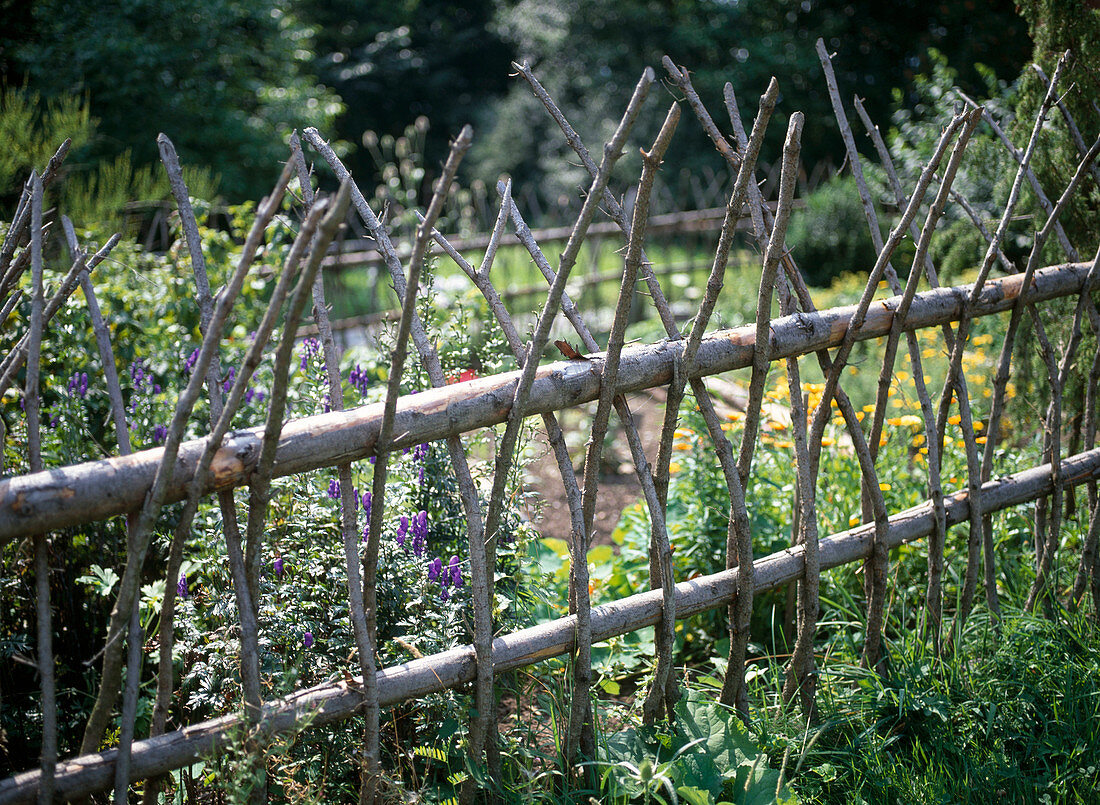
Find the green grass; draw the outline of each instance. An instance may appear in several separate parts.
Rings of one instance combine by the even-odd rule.
[[[1100,779],[1100,637],[1095,623],[1083,615],[1064,615],[1056,621],[1016,611],[1009,613],[999,636],[987,617],[973,617],[957,651],[941,662],[932,657],[913,633],[892,646],[890,672],[883,678],[835,659],[822,670],[819,697],[821,722],[808,730],[794,718],[775,718],[764,726],[775,756],[791,749],[794,790],[807,802],[835,803],[1058,802],[1095,802]]]

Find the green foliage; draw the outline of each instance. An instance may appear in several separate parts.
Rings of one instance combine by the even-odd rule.
[[[1100,9],[1083,0],[1025,0],[1019,4],[1021,13],[1027,21],[1034,46],[1033,61],[1042,67],[1049,79],[1053,74],[1059,57],[1068,49],[1073,56],[1058,95],[1079,128],[1087,149],[1100,133],[1100,123],[1095,110],[1100,98],[1100,78],[1095,65],[1095,56],[1100,50]],[[1082,156],[1074,143],[1061,112],[1054,109],[1048,116],[1043,145],[1034,162],[1035,174],[1054,203],[1070,180]],[[1061,220],[1070,242],[1083,252],[1091,249],[1100,219],[1100,186],[1086,178]],[[1014,132],[1017,142],[1027,137],[1047,87],[1034,70],[1027,70],[1021,75]],[[1060,249],[1054,244],[1048,251],[1052,261],[1064,259]]]
[[[43,100],[40,93],[10,86],[0,86],[0,140],[6,144],[0,151],[0,201],[20,193],[22,183],[31,170],[41,171],[64,139],[72,138],[72,149],[80,150],[94,135],[97,121],[91,118],[87,102],[78,95]]]
[[[605,736],[598,765],[606,767],[602,777],[607,802],[677,802],[678,798],[693,805],[765,805],[773,803],[796,803],[797,799],[783,786],[779,772],[769,767],[767,757],[734,711],[715,702],[711,694],[696,690],[688,692],[677,705],[675,721],[657,727],[636,727]]]
[[[72,139],[70,150],[51,188],[51,194],[77,226],[94,227],[98,232],[133,231],[135,203],[158,203],[170,197],[170,186],[166,175],[158,164],[135,164],[129,148],[113,159],[89,160],[89,147],[98,137],[99,120],[91,117],[87,99],[76,96],[45,100],[36,92],[7,87],[0,90],[0,132],[16,146],[0,155],[0,203],[15,205],[22,188],[22,182],[31,170],[42,171],[50,158],[65,139]],[[218,183],[206,167],[184,166],[183,175],[190,192],[198,197],[214,198]]]
[[[274,481],[258,600],[264,697],[273,698],[356,670],[355,643],[348,619],[345,562],[332,469]],[[380,664],[391,665],[470,643],[468,533],[445,446],[428,443],[391,459],[378,583]],[[155,447],[188,378],[187,360],[199,344],[193,281],[181,243],[166,255],[152,255],[125,241],[112,254],[111,271],[92,275],[116,351],[134,448]],[[175,726],[238,711],[240,702],[237,614],[219,508],[209,500],[200,509],[185,549],[182,573],[188,594],[176,606],[176,669],[179,691],[170,719]],[[65,557],[52,574],[56,625],[72,637],[57,644],[61,752],[75,751],[97,679],[87,668],[100,645],[125,551],[123,517],[62,531],[52,537],[53,549]],[[43,352],[43,452],[48,467],[79,463],[116,452],[106,393],[82,297],[77,293],[52,322]],[[35,765],[40,717],[34,668],[11,659],[34,654],[32,556],[13,543],[0,552],[0,680],[6,696],[0,726],[7,736],[2,771],[12,773]],[[272,796],[292,797],[312,789],[344,801],[358,789],[354,766],[344,762],[360,750],[362,723],[354,719],[301,735],[269,759]],[[481,325],[481,314],[456,303],[442,309],[429,308],[430,292],[421,312],[430,331],[439,337],[444,370],[456,380],[463,371],[494,373],[506,367],[500,329]],[[219,357],[227,380],[239,364],[283,264],[295,227],[285,213],[274,218],[226,332]],[[531,597],[517,559],[526,553],[527,528],[518,515],[520,466],[513,475],[498,548],[497,623],[506,630],[530,624]],[[467,719],[453,715],[466,707],[459,692],[446,692],[420,702],[399,719],[401,727],[385,740],[394,768],[401,769],[406,745],[429,741],[459,753]],[[288,392],[288,416],[308,416],[329,410],[327,378],[318,344],[307,339],[298,348]],[[212,287],[223,285],[238,259],[254,210],[247,206],[231,210],[229,229],[200,228]],[[342,365],[346,406],[381,401],[389,365],[386,349],[360,349]],[[166,583],[163,568],[178,505],[164,509],[142,587],[143,626],[155,635]],[[7,422],[6,465],[12,473],[26,472],[25,425],[18,391],[12,391],[0,410]],[[270,357],[258,369],[234,428],[262,423],[272,382]],[[256,767],[237,764],[231,751],[222,766],[208,765],[219,788],[241,792]],[[141,692],[139,735],[147,727],[156,663],[147,661]],[[410,358],[402,393],[411,394],[427,387],[419,361]],[[188,423],[185,439],[207,432],[208,406],[201,402]],[[373,466],[365,460],[352,467],[355,485],[369,490]],[[490,432],[466,441],[475,454],[487,453]],[[25,331],[26,304],[12,316],[13,333]],[[414,547],[415,525],[418,512],[425,522],[422,546]],[[446,582],[431,572],[436,558],[447,569]],[[474,463],[476,479],[486,489],[481,474],[492,462]],[[236,494],[242,520],[247,506],[247,490]],[[438,784],[436,771],[428,772],[425,785]],[[67,266],[49,265],[48,277]],[[206,204],[196,202],[201,221]]]
[[[156,134],[162,130],[173,139],[183,164],[204,166],[221,178],[221,189],[233,201],[266,193],[279,163],[286,158],[286,141],[291,129],[312,125],[326,129],[342,108],[338,98],[312,77],[311,29],[298,21],[279,2],[243,3],[230,0],[143,0],[95,5],[36,0],[31,15],[32,34],[14,42],[5,42],[17,71],[26,77],[28,86],[46,99],[88,95],[92,114],[100,120],[99,138],[91,152],[94,160],[110,159],[130,148],[138,166],[157,161]]]
[[[369,138],[375,131],[380,138],[399,138],[411,122],[422,117],[432,121],[433,127],[423,135],[429,175],[444,158],[449,141],[469,122],[479,129],[491,99],[502,93],[508,85],[509,64],[514,55],[494,21],[498,5],[490,0],[469,0],[460,4],[441,0],[409,0],[397,3],[381,3],[364,0],[294,0],[295,13],[312,27],[314,34],[314,66],[322,81],[338,93],[346,107],[335,123],[335,134],[343,140],[367,146],[349,153],[348,166],[356,176],[378,176],[383,166],[374,164]],[[429,190],[428,182],[418,183],[417,192]]]
[[[1027,56],[1028,46],[1023,24],[1006,0],[979,5],[906,3],[889,5],[839,0],[645,3],[520,0],[503,6],[496,23],[521,60],[528,61],[592,150],[607,139],[645,65],[653,66],[661,76],[660,61],[665,54],[692,70],[692,81],[721,128],[726,131],[721,103],[723,85],[729,80],[738,94],[741,116],[748,122],[771,75],[778,78],[782,92],[777,118],[801,109],[815,125],[806,127],[802,140],[803,160],[810,165],[827,158],[839,164],[843,153],[813,42],[820,36],[837,55],[836,66],[843,95],[859,92],[875,120],[885,120],[892,108],[891,89],[901,87],[908,103],[911,79],[925,66],[927,49],[936,46],[967,67],[966,86],[981,84],[970,65],[977,61],[993,65],[1000,75],[1015,76]],[[582,168],[561,169],[563,163],[573,161],[554,124],[523,82],[517,82],[495,106],[491,127],[474,143],[469,165],[487,182],[508,171],[521,183],[539,180],[551,194],[574,194],[577,184],[587,185]],[[682,125],[663,169],[667,175],[708,164],[720,170],[726,169],[697,125]],[[663,103],[650,106],[641,116],[634,138],[648,147],[663,117]],[[784,127],[772,124],[764,151],[765,161],[779,154]],[[640,163],[632,147],[621,162],[619,175],[635,180]]]
[[[806,197],[806,209],[794,212],[788,232],[788,243],[807,281],[812,285],[827,286],[834,279],[844,273],[852,272],[866,276],[874,265],[877,254],[872,243],[854,178],[833,178]]]
[[[999,638],[983,616],[969,626],[961,647],[941,664],[928,655],[915,636],[905,636],[895,645],[893,671],[886,679],[837,664],[822,683],[820,702],[821,724],[808,730],[793,722],[775,724],[777,733],[770,742],[777,753],[786,745],[802,755],[792,788],[807,801],[826,803],[986,801],[1071,802],[1088,801],[1100,782],[1100,755],[1097,730],[1100,714],[1095,682],[1100,671],[1100,634],[1086,616],[1064,616],[1055,622],[1013,611]]]

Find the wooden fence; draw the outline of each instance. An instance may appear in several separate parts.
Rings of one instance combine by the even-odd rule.
[[[1098,592],[1096,479],[1100,477],[1095,418],[1100,351],[1092,358],[1078,412],[1063,392],[1089,327],[1100,334],[1100,318],[1092,299],[1100,257],[1082,263],[1057,222],[1082,181],[1094,178],[1099,143],[1080,147],[1081,164],[1036,234],[1022,271],[1003,255],[1001,245],[1025,180],[1044,200],[1029,164],[1066,68],[1059,64],[1019,164],[1010,196],[993,233],[983,262],[973,285],[940,288],[927,251],[982,109],[956,113],[908,196],[881,148],[902,214],[883,241],[827,54],[819,42],[822,63],[879,255],[854,306],[817,311],[784,239],[793,203],[802,115],[790,117],[775,210],[762,203],[754,166],[779,91],[774,80],[763,97],[751,133],[744,132],[732,89],[725,88],[733,139],[723,136],[682,70],[666,59],[666,72],[735,174],[708,283],[689,332],[681,332],[644,251],[651,188],[681,111],[674,102],[648,151],[629,220],[607,182],[656,76],[646,70],[598,164],[526,65],[516,65],[593,178],[556,268],[550,265],[504,185],[496,224],[480,265],[472,266],[434,226],[471,134],[465,129],[456,140],[404,266],[384,226],[319,133],[308,129],[304,138],[343,182],[333,198],[314,198],[299,140],[274,193],[261,205],[237,270],[214,300],[205,277],[197,231],[170,142],[161,140],[195,271],[205,339],[162,448],[130,454],[114,361],[87,271],[103,254],[87,257],[71,237],[75,264],[48,305],[41,284],[42,192],[58,166],[32,177],[0,253],[0,291],[9,302],[23,268],[32,268],[30,331],[0,367],[1,393],[24,367],[30,473],[0,481],[0,547],[22,537],[33,541],[38,575],[38,651],[44,719],[42,768],[0,782],[0,803],[78,797],[114,786],[116,801],[126,801],[130,781],[143,779],[155,799],[156,777],[223,747],[244,725],[257,743],[304,722],[316,726],[358,713],[364,714],[362,800],[375,800],[380,772],[379,709],[466,682],[475,683],[469,742],[474,760],[495,767],[494,676],[562,653],[572,655],[573,696],[563,724],[566,772],[580,754],[593,757],[592,643],[655,624],[658,660],[642,706],[647,722],[670,712],[680,693],[672,669],[675,619],[728,606],[730,657],[721,700],[748,716],[744,670],[754,594],[798,582],[797,636],[783,695],[813,717],[820,571],[864,559],[867,604],[864,664],[880,666],[889,548],[921,537],[928,540],[927,638],[938,652],[971,613],[982,580],[988,608],[998,615],[991,513],[1035,500],[1043,513],[1029,607],[1053,597],[1051,577],[1066,491],[1087,482],[1090,523],[1071,602]],[[333,466],[339,468],[349,610],[358,653],[358,674],[268,702],[262,701],[255,602],[272,478]],[[166,713],[172,696],[173,583],[167,583],[159,639],[161,663],[151,737],[133,740],[136,685],[121,691],[122,666],[139,662],[142,636],[135,614],[140,571],[159,512],[167,502],[185,500],[168,557],[168,582],[179,575],[182,547],[201,499],[213,493],[221,508],[240,620],[243,712],[169,732]],[[395,450],[435,439],[445,441],[461,493],[469,538],[474,644],[388,669],[376,666],[375,584],[389,457]],[[57,762],[46,536],[51,530],[127,514],[128,552],[104,648],[100,691],[78,758]],[[567,494],[572,523],[571,616],[495,638],[491,612],[496,539],[521,422],[537,414],[543,419]],[[38,452],[38,355],[49,318],[81,282],[100,343],[119,432],[120,456],[47,471]],[[402,306],[384,403],[346,411],[320,274],[323,257],[350,202],[376,240]],[[665,520],[672,446],[681,401],[690,383],[731,495],[726,571],[677,583]],[[650,552],[653,590],[600,607],[590,606],[587,560],[604,438],[612,412],[621,420],[652,525]],[[421,265],[433,240],[485,296],[521,369],[450,386],[416,312]],[[785,363],[797,474],[797,538],[791,548],[755,561],[745,491],[759,432],[766,374],[777,360]],[[224,400],[217,354],[224,326],[264,232],[294,171],[298,172],[308,211],[251,348]],[[875,464],[896,354],[904,341],[916,383],[927,454],[928,492],[926,503],[901,512],[887,512]],[[1051,399],[1044,417],[1043,465],[1002,476],[995,472],[994,456],[1021,325],[1026,321],[1043,360]],[[621,230],[626,245],[621,286],[607,347],[603,352],[564,287],[600,205]],[[824,429],[835,408],[844,419],[863,480],[863,524],[821,538],[814,490]],[[298,321],[311,294],[328,364],[333,412],[283,424],[287,378]],[[755,324],[704,334],[722,288],[733,233],[746,208],[763,258]],[[525,345],[490,277],[494,254],[509,222],[551,289]],[[961,362],[975,318],[1008,313],[983,436],[978,436]],[[261,428],[227,431],[285,302],[287,311],[277,350],[268,418]],[[865,424],[843,390],[843,371],[856,342],[884,341],[876,401]],[[738,368],[752,368],[741,444],[730,444],[703,378]],[[947,528],[969,523],[968,560],[954,625],[945,629],[941,579]],[[668,390],[657,457],[645,456],[625,394],[658,385]],[[636,279],[644,282],[668,337],[658,344],[624,347],[624,332]],[[491,494],[485,503],[473,483],[461,435],[500,423]],[[554,411],[596,400],[582,479],[578,479]],[[965,488],[945,493],[940,473],[945,429],[956,409],[969,466]],[[367,456],[375,458],[367,548],[362,556],[349,466]],[[915,331],[940,327],[948,360],[938,400],[925,388],[925,362]],[[577,331],[588,357],[539,366],[559,311]],[[1078,300],[1063,344],[1051,343],[1037,305],[1065,297]],[[410,338],[435,389],[413,396],[399,394]],[[211,396],[209,436],[185,443],[180,436],[205,383]],[[798,367],[801,356],[814,356],[826,381],[817,406],[807,411]],[[911,235],[917,248],[904,288],[891,262],[901,239]],[[124,729],[117,749],[97,751],[120,695]],[[1061,435],[1073,412],[1081,415],[1080,452],[1062,450]],[[1066,250],[1067,263],[1042,267],[1041,253],[1053,233]],[[232,488],[250,486],[246,523],[239,526]],[[895,296],[874,299],[883,279]],[[770,318],[773,294],[779,297],[782,316]],[[990,278],[999,259],[1009,275]],[[462,798],[477,795],[471,780]]]

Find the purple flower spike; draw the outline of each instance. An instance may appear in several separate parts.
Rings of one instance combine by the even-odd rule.
[[[303,636],[303,645],[305,649],[310,649],[314,644],[314,634],[310,631],[306,631]]]
[[[223,390],[227,393],[231,391],[236,377],[236,367],[230,367],[222,384]]]
[[[458,587],[463,587],[463,577],[462,577],[459,557],[455,555],[456,556],[452,556],[448,564],[448,568],[453,586]]]
[[[277,579],[281,579],[283,575],[284,571],[284,559],[280,556],[275,559],[274,564],[274,571]]]
[[[177,585],[176,592],[177,596],[182,599],[186,599],[189,597],[188,592],[187,574],[181,574]]]
[[[358,363],[349,373],[349,382],[351,386],[359,391],[360,395],[365,397],[370,384],[370,380],[367,372],[363,370]]]
[[[190,374],[192,371],[196,363],[200,353],[200,348],[195,348],[188,357],[185,362],[184,369],[186,374]]]
[[[444,602],[448,601],[450,595],[450,591],[446,588],[442,588],[440,595],[440,600]]]
[[[442,560],[437,556],[429,565],[428,577],[430,581],[437,581],[439,578],[442,571]]]
[[[369,517],[368,520],[368,524],[363,530],[362,535],[362,539],[363,543],[368,542],[369,538]]]
[[[168,428],[164,425],[157,424],[153,429],[152,438],[156,444],[161,444],[166,440],[168,433]]]
[[[331,479],[328,489],[328,496],[333,499],[339,499],[341,493],[339,479]]]
[[[369,491],[364,492],[361,499],[365,517],[368,522],[370,518],[372,501],[372,493]]]

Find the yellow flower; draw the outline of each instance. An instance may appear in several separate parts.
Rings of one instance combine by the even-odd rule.
[[[830,437],[823,437],[821,441],[822,446],[827,447],[835,445],[835,440]]]
[[[898,427],[902,426],[902,417],[893,417],[886,420],[889,425],[893,427]]]
[[[895,376],[898,382],[904,383],[910,379],[910,373],[903,371],[898,371]]]
[[[880,435],[879,445],[880,447],[885,446],[887,443],[887,438],[885,434]]]
[[[849,526],[854,527],[859,525],[861,521],[861,517],[858,515],[852,515],[849,519]]]
[[[978,436],[980,437],[976,437],[975,442],[978,444],[985,444],[987,441],[987,437],[983,436]]]
[[[957,415],[953,415],[947,420],[949,424],[955,425],[959,425],[961,421],[961,415],[955,414]]]
[[[736,422],[743,420],[745,415],[740,412],[734,411],[726,414],[727,419]]]
[[[867,405],[863,406],[862,411],[868,413],[873,413],[875,409],[875,405]]]
[[[921,356],[926,359],[935,357],[940,354],[939,350],[932,348],[926,348],[921,351]]]
[[[891,386],[892,387],[889,387],[887,391],[887,395],[888,397],[892,397],[897,393],[897,389],[895,387]]]
[[[855,417],[856,417],[858,421],[862,422],[865,417],[865,413],[862,411],[858,411],[860,412],[855,412]]]
[[[892,488],[891,484],[883,482],[879,484],[880,491],[890,491]]]
[[[675,430],[675,436],[679,438],[686,438],[690,436],[694,435],[694,433],[691,429],[683,428],[679,428]]]
[[[984,423],[980,421],[976,421],[972,424],[975,431],[980,431],[984,429]]]
[[[787,429],[787,424],[779,421],[771,420],[767,423],[769,428],[774,431],[783,431]]]
[[[669,468],[670,473],[678,473],[681,469],[681,464],[678,462],[671,462]]]
[[[919,451],[920,456],[921,455],[927,455],[928,451],[928,447],[921,447]]]
[[[785,441],[780,441],[776,442],[776,447],[783,449],[789,449],[793,447],[793,443],[789,441],[783,440]]]
[[[689,444],[682,442],[676,442],[673,447],[674,450],[683,451],[691,450],[691,446]]]
[[[925,435],[922,433],[914,436],[911,442],[913,446],[918,447],[925,443]]]
[[[920,427],[923,423],[922,419],[918,416],[911,414],[907,414],[900,417],[901,424],[906,427]]]
[[[919,453],[914,456],[914,460],[919,463],[924,463],[925,461],[924,455],[921,453]]]
[[[731,431],[735,428],[733,423],[722,423],[721,428],[724,431]]]

